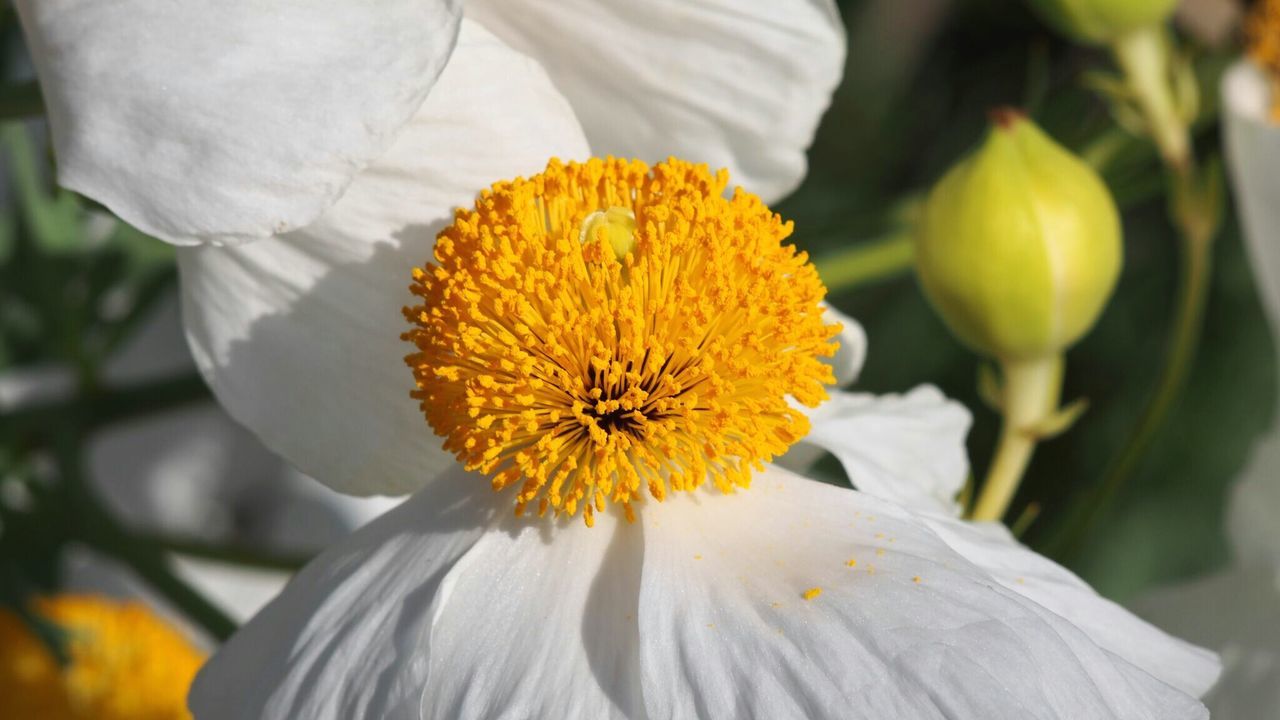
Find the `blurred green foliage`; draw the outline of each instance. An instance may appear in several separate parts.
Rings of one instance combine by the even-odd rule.
[[[1080,504],[1088,501],[1107,463],[1134,423],[1151,389],[1169,331],[1177,279],[1178,245],[1166,213],[1163,177],[1153,148],[1115,128],[1106,108],[1084,85],[1085,73],[1109,67],[1107,55],[1061,41],[1018,2],[913,0],[884,3],[865,0],[841,4],[852,34],[847,76],[819,132],[807,181],[779,210],[797,221],[797,242],[819,257],[895,230],[902,198],[920,195],[948,166],[976,145],[985,131],[988,109],[1000,105],[1022,106],[1059,141],[1102,164],[1106,180],[1124,210],[1126,253],[1120,288],[1094,331],[1069,353],[1064,400],[1087,397],[1091,408],[1070,433],[1041,445],[1010,514],[1013,519],[1033,503],[1039,512],[1023,539],[1034,547],[1047,549]],[[1140,470],[1098,522],[1078,552],[1064,559],[1102,592],[1122,600],[1147,587],[1198,574],[1226,562],[1229,552],[1223,533],[1225,492],[1246,459],[1252,441],[1268,425],[1273,404],[1275,353],[1233,218],[1218,239],[1203,343],[1187,389]],[[1001,419],[977,397],[978,359],[952,338],[922,297],[914,277],[907,275],[834,295],[833,302],[865,324],[871,349],[858,389],[875,392],[900,392],[922,382],[932,382],[973,410],[975,422],[968,442],[976,475],[982,476],[996,440]],[[1205,98],[1196,141],[1205,157],[1217,153],[1216,83],[1229,55],[1199,49],[1195,59]]]
[[[126,339],[155,300],[177,280],[171,248],[144,235],[69,192],[57,189],[52,181],[43,129],[35,125],[13,121],[0,125],[0,155],[3,159],[5,192],[0,201],[0,368],[26,375],[21,381],[9,374],[14,387],[25,383],[26,391],[45,396],[46,403],[6,413],[0,423],[0,492],[23,501],[0,503],[5,542],[0,543],[0,569],[10,590],[29,584],[45,589],[57,585],[58,554],[82,521],[66,483],[52,481],[56,475],[66,480],[66,464],[77,462],[83,432],[134,406],[140,398],[102,387],[102,373],[107,359]]]
[[[85,203],[72,193],[54,187],[49,176],[41,132],[14,121],[0,127],[0,141],[9,193],[0,213],[0,366],[62,361],[89,372],[96,360],[107,356],[125,338],[152,299],[175,281],[172,249]]]

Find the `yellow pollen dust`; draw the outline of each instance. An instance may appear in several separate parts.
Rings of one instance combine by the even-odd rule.
[[[123,603],[101,597],[65,595],[35,601],[31,612],[65,632],[66,665],[61,665],[49,649],[12,611],[0,610],[0,717],[48,720],[183,720],[191,717],[186,707],[186,694],[204,656],[180,634],[136,601]]]
[[[417,382],[414,392],[429,424],[467,468],[490,476],[495,491],[514,486],[517,515],[533,504],[539,514],[582,514],[587,526],[610,504],[619,504],[629,521],[645,494],[661,501],[669,491],[691,491],[709,480],[724,493],[749,485],[751,473],[809,432],[808,421],[787,399],[812,407],[824,400],[833,372],[820,358],[833,356],[838,325],[824,325],[819,302],[826,292],[806,254],[783,242],[793,229],[756,197],[739,189],[726,199],[727,173],[674,159],[650,167],[642,162],[608,158],[579,163],[550,162],[542,174],[495,184],[438,235],[433,262],[414,271],[411,289],[421,303],[404,309],[412,328],[402,336],[418,350],[405,358]]]
[[[1249,56],[1265,71],[1270,79],[1271,93],[1272,119],[1280,123],[1280,0],[1262,0],[1256,3],[1245,24],[1245,33]]]

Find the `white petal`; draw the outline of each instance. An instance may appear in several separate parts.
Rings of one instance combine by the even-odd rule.
[[[819,718],[1018,718],[1205,718],[1205,708],[1192,698],[1160,682],[1098,646],[1063,618],[996,584],[908,514],[864,494],[808,481],[775,468],[758,476],[750,489],[731,496],[686,496],[669,499],[660,512],[644,514],[645,558],[640,600],[640,633],[645,700],[650,717]],[[803,591],[820,586],[823,593],[806,602]]]
[[[824,303],[824,321],[828,323],[840,323],[843,329],[838,337],[839,347],[836,355],[829,360],[836,376],[836,386],[843,389],[855,382],[865,362],[867,351],[867,339],[865,331],[857,321],[828,304]]]
[[[658,161],[670,155],[729,169],[735,183],[771,202],[791,192],[806,172],[805,152],[842,73],[846,36],[838,13],[831,0],[720,0],[692,3],[681,0],[471,0],[465,9],[508,43],[538,60],[573,104],[595,153]]]
[[[775,469],[763,472],[752,489],[734,496],[686,495],[644,510],[642,527],[599,515],[596,527],[511,518],[505,501],[488,493],[481,478],[456,471],[319,558],[209,662],[192,688],[191,704],[198,718],[636,717],[1047,718],[1204,718],[1200,704],[1105,651],[1065,620],[990,580],[909,514],[865,495],[813,483]],[[808,602],[798,595],[813,584],[825,589]],[[863,561],[852,569],[843,561],[856,552]]]
[[[634,717],[640,702],[636,632],[641,543],[640,529],[602,513],[591,530],[577,518],[560,522],[512,517],[508,497],[493,496],[482,477],[455,471],[326,553],[301,572],[279,597],[213,656],[196,680],[189,703],[199,719],[300,718],[331,720],[354,718]]]
[[[422,718],[634,718],[643,715],[639,665],[638,608],[643,545],[640,528],[609,514],[597,514],[594,528],[587,528],[579,517],[555,523],[534,517],[522,522],[506,516],[502,527],[486,533],[446,577],[434,617],[429,647],[429,671],[422,697]]]
[[[430,637],[431,610],[447,571],[478,542],[499,507],[480,479],[458,470],[333,547],[303,569],[274,601],[238,632],[204,666],[193,685],[188,703],[199,720],[267,718],[417,718],[421,691],[428,670],[424,657]]]
[[[425,98],[449,56],[460,19],[460,0],[385,0],[381,2],[298,2],[294,0],[168,0],[162,3],[139,0],[19,0],[18,7],[41,81],[57,152],[60,183],[99,201],[139,229],[175,243],[232,242],[265,237],[310,224],[342,194],[357,172],[385,151]]]
[[[205,247],[179,250],[187,335],[199,367],[229,412],[299,468],[336,489],[357,494],[399,494],[415,490],[449,462],[409,393],[415,384],[402,359],[412,348],[398,339],[406,325],[400,310],[413,299],[408,291],[411,269],[429,261],[434,238],[456,206],[471,204],[478,192],[496,181],[541,171],[551,156],[580,159],[589,151],[570,109],[534,62],[510,50],[473,23],[465,22],[454,57],[429,98],[386,155],[359,176],[342,200],[313,225],[292,234],[237,247]]]
[[[1003,524],[995,523],[974,523],[948,518],[926,517],[924,523],[965,559],[986,571],[999,583],[1065,618],[1089,635],[1099,646],[1121,657],[1164,682],[1192,696],[1202,697],[1215,682],[1221,667],[1214,653],[1169,635],[1101,596],[1071,572],[1020,544]]]
[[[1280,165],[1280,125],[1268,120],[1270,92],[1268,81],[1263,72],[1247,60],[1242,60],[1230,68],[1224,77],[1222,87],[1225,137],[1228,163],[1255,276],[1260,286],[1275,336],[1280,338],[1280,241],[1280,176],[1275,171]]]
[[[965,406],[947,399],[936,387],[919,386],[905,395],[875,395],[832,392],[831,399],[810,413],[812,431],[800,442],[828,450],[841,461],[854,487],[862,491],[918,511],[957,515],[960,510],[956,497],[968,476],[968,461],[964,443],[972,418]]]

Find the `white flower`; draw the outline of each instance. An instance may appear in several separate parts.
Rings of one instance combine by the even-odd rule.
[[[829,335],[814,307],[822,289],[813,270],[779,244],[782,222],[750,198],[722,199],[706,173],[675,162],[640,173],[629,163],[553,164],[538,178],[494,187],[439,236],[435,265],[414,274],[418,305],[405,311],[418,352],[408,357],[428,420],[461,459],[510,489],[495,496],[481,477],[454,466],[403,505],[321,556],[217,654],[194,685],[190,703],[200,718],[762,717],[1204,718],[1198,700],[1217,674],[1214,656],[1168,637],[1095,594],[1075,577],[1018,545],[1002,528],[960,522],[952,495],[968,471],[962,447],[969,414],[930,388],[886,399],[841,395],[814,412],[808,441],[833,450],[863,493],[824,485],[767,465],[744,492],[736,461],[758,444],[765,456],[797,425],[776,392],[815,405],[815,385],[829,374],[813,361]],[[628,224],[597,227],[597,194],[636,206]],[[924,509],[914,512],[871,493],[907,498]],[[537,518],[511,514],[513,495],[519,506],[540,507]],[[598,339],[618,370],[590,350]],[[691,491],[706,478],[721,491]],[[862,337],[849,320],[846,343]],[[590,406],[563,398],[594,397]]]
[[[488,492],[443,453],[409,400],[398,321],[407,269],[427,258],[437,231],[492,180],[541,171],[548,157],[676,155],[729,168],[739,183],[771,200],[803,175],[803,152],[840,71],[844,43],[834,7],[824,0],[693,5],[676,2],[485,0],[467,3],[467,19],[451,3],[152,3],[20,0],[19,7],[46,93],[64,183],[95,198],[144,229],[179,244],[222,244],[180,250],[185,322],[198,365],[230,412],[301,469],[340,490],[363,494],[419,491],[409,501],[322,555],[218,653],[200,676],[190,701],[199,718],[504,717],[1201,718],[1198,700],[1217,672],[1212,655],[1174,640],[1099,597],[1072,575],[1016,544],[1000,527],[963,524],[949,498],[966,473],[962,442],[968,414],[929,388],[885,400],[837,396],[812,435],[844,461],[859,492],[823,485],[770,465],[748,491],[681,493],[645,507],[634,525],[602,510],[591,529],[576,521],[512,517],[508,498]],[[849,323],[844,342],[860,349],[860,331]],[[907,510],[870,492],[921,505]]]

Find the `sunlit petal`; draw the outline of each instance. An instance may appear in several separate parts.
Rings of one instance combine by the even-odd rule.
[[[447,61],[456,37],[461,12],[459,0],[404,0],[300,3],[287,0],[166,1],[22,0],[17,4],[41,81],[56,149],[60,184],[97,200],[137,228],[174,243],[235,242],[261,238],[308,225],[338,199],[361,169],[382,155],[417,110]]]
[[[645,556],[640,601],[640,632],[645,702],[651,717],[820,718],[1144,718],[1159,719],[1208,717],[1200,703],[1103,648],[1070,621],[1025,596],[1002,587],[911,515],[866,495],[819,484],[774,468],[757,477],[751,489],[729,497],[683,496],[670,499],[660,512],[644,517]]]
[[[476,25],[465,21],[457,51],[433,92],[387,154],[359,176],[340,203],[305,230],[247,245],[179,250],[186,328],[197,364],[228,411],[299,468],[336,489],[356,494],[400,494],[415,490],[450,463],[409,395],[415,383],[401,358],[412,348],[398,339],[405,324],[400,308],[410,303],[411,269],[429,261],[435,235],[457,206],[471,203],[478,191],[498,179],[542,170],[550,156],[581,157],[588,151],[572,112],[534,62],[512,51]]]
[[[842,72],[845,50],[844,28],[831,0],[721,0],[693,3],[675,0],[471,0],[466,11],[507,42],[541,62],[577,112],[595,154],[634,157],[653,162],[672,155],[729,169],[734,182],[772,202],[792,191],[807,170],[805,153]]]

